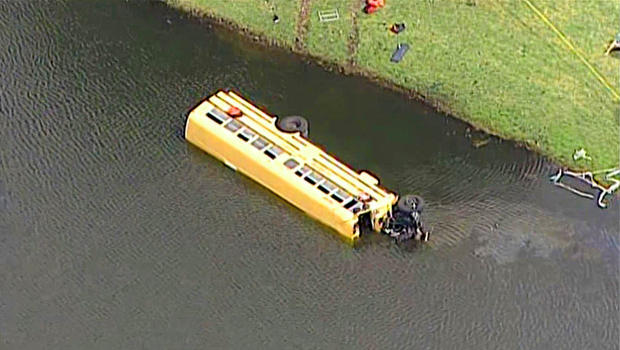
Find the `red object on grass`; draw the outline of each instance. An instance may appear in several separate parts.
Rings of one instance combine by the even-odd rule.
[[[371,14],[378,10],[378,8],[373,6],[366,6],[364,10],[366,14]]]
[[[366,0],[366,5],[364,9],[364,12],[368,14],[372,14],[373,13],[385,5],[385,1],[383,0]]]

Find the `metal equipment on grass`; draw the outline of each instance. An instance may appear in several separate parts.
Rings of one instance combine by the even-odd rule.
[[[319,21],[322,22],[329,22],[336,21],[340,19],[339,13],[337,9],[330,9],[328,10],[318,11]]]

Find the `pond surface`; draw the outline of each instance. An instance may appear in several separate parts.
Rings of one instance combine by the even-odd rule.
[[[548,183],[552,166],[535,154],[493,138],[484,148],[472,147],[472,141],[484,137],[468,130],[466,125],[365,80],[331,73],[282,50],[262,48],[232,33],[192,19],[159,3],[116,1],[0,1],[0,276],[0,349],[395,349],[616,349],[619,337],[618,266],[620,216],[616,202],[607,210]],[[235,173],[183,140],[184,111],[206,94],[230,86],[277,115],[300,114],[310,119],[310,137],[356,169],[369,169],[380,177],[383,185],[398,192],[421,194],[427,202],[426,223],[433,230],[432,244],[422,248],[396,245],[383,236],[371,237],[355,250],[341,242],[334,233],[249,179]]]

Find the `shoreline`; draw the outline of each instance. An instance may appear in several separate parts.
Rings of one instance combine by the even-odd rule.
[[[273,47],[291,52],[327,70],[348,76],[362,77],[384,88],[402,95],[407,98],[420,102],[439,112],[466,124],[472,130],[486,134],[491,137],[496,137],[502,140],[514,143],[516,148],[524,148],[537,154],[559,168],[569,169],[577,171],[595,171],[587,164],[577,164],[569,162],[564,162],[558,157],[542,148],[537,140],[526,141],[520,140],[506,132],[486,127],[469,120],[466,115],[452,108],[440,98],[434,98],[414,89],[406,87],[378,74],[356,64],[355,59],[349,59],[343,64],[311,53],[304,44],[300,42],[299,38],[292,44],[286,42],[255,31],[250,28],[232,20],[224,18],[203,8],[172,0],[163,0],[166,5],[183,12],[195,19],[217,26],[225,30],[234,32],[241,35],[247,39],[266,47]],[[303,28],[304,34],[308,28]]]

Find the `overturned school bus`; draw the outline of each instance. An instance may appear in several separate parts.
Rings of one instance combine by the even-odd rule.
[[[334,229],[349,242],[354,243],[363,231],[370,230],[386,233],[400,241],[412,238],[427,241],[428,233],[424,232],[419,221],[422,203],[418,196],[408,196],[398,199],[397,195],[380,187],[378,179],[363,171],[358,173],[325,152],[307,139],[307,122],[301,117],[277,118],[265,113],[235,92],[222,90],[202,100],[188,112],[184,137],[191,143],[220,160],[229,167],[246,175],[266,187],[311,216]]]

